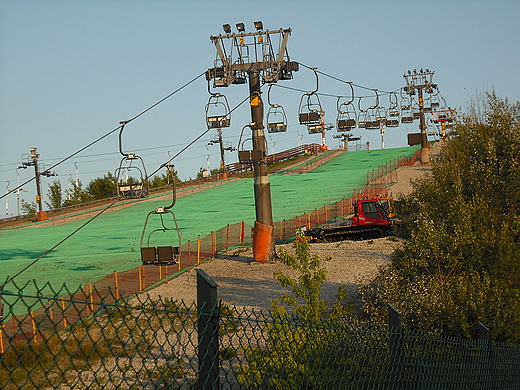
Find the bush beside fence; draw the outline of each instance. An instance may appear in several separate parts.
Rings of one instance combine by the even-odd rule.
[[[333,321],[302,321],[297,318],[275,316],[268,312],[257,312],[219,304],[216,284],[202,270],[197,269],[197,304],[168,300],[153,300],[146,294],[140,294],[131,299],[124,299],[111,290],[103,297],[94,289],[95,300],[72,294],[68,299],[61,298],[61,290],[53,296],[25,296],[22,291],[1,294],[1,299],[12,298],[18,300],[37,299],[39,305],[45,307],[44,316],[38,319],[26,314],[35,329],[46,329],[33,332],[17,332],[0,354],[0,389],[151,389],[164,388],[189,389],[440,389],[518,389],[520,385],[520,347],[486,340],[472,340],[411,332],[401,328],[390,306],[388,327],[376,326],[349,318]],[[90,310],[90,315],[72,319],[64,313],[80,312]],[[11,305],[7,304],[4,312],[9,317]],[[40,327],[45,323],[53,326]]]

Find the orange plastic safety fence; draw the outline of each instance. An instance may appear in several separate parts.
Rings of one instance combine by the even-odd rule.
[[[183,244],[180,249],[180,257],[177,264],[165,265],[145,265],[126,271],[111,274],[74,292],[64,295],[60,304],[55,302],[23,315],[14,316],[8,321],[3,323],[0,329],[0,348],[5,348],[5,343],[19,340],[36,341],[52,333],[63,329],[98,310],[100,303],[108,304],[146,290],[160,283],[166,283],[174,274],[185,271],[205,260],[234,246],[252,244],[252,227],[242,222],[232,225],[228,225],[202,238]],[[274,240],[279,242],[294,239],[299,229],[310,229],[353,212],[353,205],[357,200],[377,196],[388,197],[388,190],[385,186],[389,181],[383,177],[393,174],[398,166],[408,165],[400,160],[395,161],[373,174],[372,181],[378,181],[366,186],[363,190],[355,191],[350,197],[293,218],[293,219],[274,222]]]

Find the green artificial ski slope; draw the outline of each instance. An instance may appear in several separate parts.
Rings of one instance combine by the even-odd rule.
[[[18,286],[34,279],[39,286],[49,282],[54,288],[58,288],[65,283],[70,289],[96,281],[115,271],[123,271],[140,266],[140,239],[146,215],[158,206],[168,206],[168,201],[149,200],[123,209],[103,214],[86,226],[15,279]],[[393,149],[349,152],[343,153],[309,173],[296,175],[276,175],[270,176],[272,198],[273,220],[278,221],[294,217],[351,196],[353,190],[364,187],[368,171],[400,156],[412,156],[418,147],[406,147]],[[204,236],[225,226],[242,221],[253,225],[255,217],[253,179],[241,179],[178,199],[173,209],[183,236],[183,242]],[[0,285],[10,276],[14,275],[88,220],[80,220],[57,226],[38,226],[0,231]],[[9,283],[4,290],[15,289]]]

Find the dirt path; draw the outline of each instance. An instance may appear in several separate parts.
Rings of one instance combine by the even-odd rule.
[[[218,296],[224,303],[240,307],[270,310],[272,299],[279,298],[281,294],[288,292],[275,281],[274,272],[279,270],[288,275],[296,275],[293,270],[277,261],[269,263],[255,263],[252,258],[252,252],[250,248],[242,252],[237,251],[218,256],[199,265],[218,285]],[[321,258],[328,273],[328,278],[322,289],[322,298],[328,301],[333,301],[339,285],[346,284],[350,302],[357,303],[356,289],[359,284],[368,282],[376,277],[380,268],[389,264],[391,253],[402,243],[392,238],[380,238],[366,241],[348,241],[329,243],[311,243],[311,252]],[[196,271],[192,270],[149,292],[150,296],[184,300],[187,304],[196,301]],[[398,168],[398,182],[390,187],[390,193],[395,196],[408,193],[412,190],[411,181],[424,175],[431,174],[431,166],[419,164]],[[292,251],[291,244],[277,246],[277,252],[282,247]],[[432,150],[432,156],[439,153],[439,147],[437,143]]]

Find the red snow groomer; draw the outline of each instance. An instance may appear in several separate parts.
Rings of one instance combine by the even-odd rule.
[[[368,239],[388,236],[391,231],[391,219],[392,215],[390,202],[392,198],[374,198],[357,200],[354,204],[354,215],[347,216],[335,222],[311,229],[305,232],[305,236],[311,237],[311,240],[318,241],[338,241],[350,239]]]

